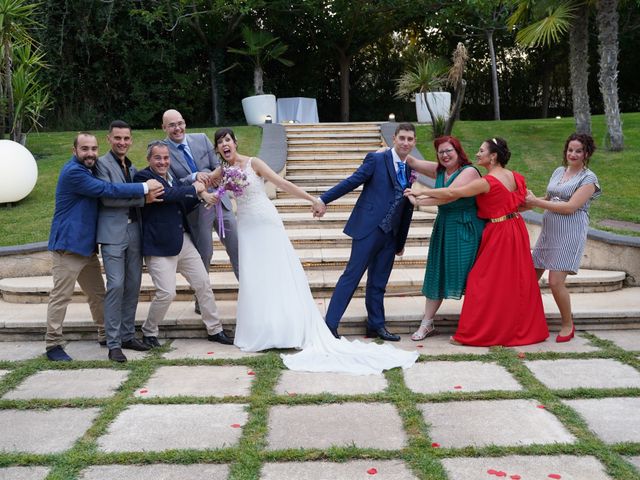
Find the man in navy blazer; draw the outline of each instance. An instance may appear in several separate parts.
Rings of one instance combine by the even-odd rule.
[[[400,337],[389,332],[385,327],[384,294],[393,265],[395,255],[402,256],[414,207],[402,194],[409,183],[410,169],[405,163],[406,157],[416,145],[415,127],[409,123],[399,123],[393,138],[393,148],[384,152],[367,154],[362,164],[352,175],[321,195],[320,200],[325,204],[323,208],[315,211],[314,215],[321,216],[325,213],[327,204],[362,185],[363,189],[345,226],[344,233],[352,238],[351,255],[344,272],[337,283],[328,308],[325,321],[334,336],[339,339],[338,325],[365,271],[368,271],[365,300],[367,311],[367,336],[390,341],[399,341]]]
[[[198,180],[204,183],[208,187],[214,186],[209,182],[209,173],[215,170],[220,164],[219,160],[214,147],[208,137],[202,133],[186,134],[186,123],[179,111],[171,109],[164,112],[162,127],[166,134],[165,142],[169,147],[171,158],[171,175],[182,185],[189,185]],[[212,229],[215,229],[228,254],[236,279],[239,275],[238,264],[238,244],[236,219],[232,209],[232,204],[229,196],[225,192],[220,199],[223,215],[224,237],[221,233],[215,208],[207,208],[203,205],[189,214],[188,219],[194,243],[201,256],[205,268],[209,271],[211,259],[213,254],[212,235]]]
[[[68,304],[71,300],[77,280],[88,299],[92,317],[98,328],[98,340],[102,345],[105,341],[103,305],[105,291],[99,262],[96,253],[96,231],[99,197],[123,198],[144,197],[148,193],[148,200],[153,202],[154,196],[162,192],[162,185],[156,180],[132,184],[114,184],[98,179],[94,176],[94,168],[98,158],[98,144],[95,136],[87,132],[80,132],[74,140],[73,157],[63,166],[58,179],[55,198],[55,212],[53,217],[48,246],[52,256],[52,275],[54,284],[50,294],[47,310],[47,331],[45,337],[47,356],[51,361],[71,361],[64,349],[65,342],[62,333],[62,327]]]
[[[176,272],[181,273],[187,280],[195,292],[202,312],[202,319],[206,326],[208,340],[226,344],[234,343],[223,330],[217,311],[208,273],[204,266],[191,238],[190,226],[187,220],[188,214],[200,205],[199,195],[211,202],[215,195],[207,193],[205,184],[197,180],[186,186],[179,185],[170,172],[171,159],[168,146],[164,142],[154,141],[149,144],[147,151],[149,166],[136,174],[135,181],[156,180],[164,186],[164,192],[160,198],[161,202],[146,206],[142,209],[143,225],[142,250],[149,273],[152,278],[156,292],[149,308],[148,316],[142,327],[144,343],[153,347],[160,346],[158,339],[159,327],[176,295]]]

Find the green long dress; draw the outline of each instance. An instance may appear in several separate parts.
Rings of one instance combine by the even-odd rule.
[[[439,206],[430,241],[424,282],[422,292],[427,298],[436,300],[447,298],[460,299],[464,293],[467,276],[475,260],[485,223],[483,219],[478,218],[475,197],[461,198],[451,203]],[[476,168],[470,165],[466,165],[452,175],[445,184],[444,170],[437,173],[435,188],[448,187],[465,168]]]

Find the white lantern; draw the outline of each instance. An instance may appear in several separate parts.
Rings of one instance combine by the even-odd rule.
[[[16,202],[26,197],[33,189],[37,181],[38,173],[36,162],[32,154],[25,147],[18,143],[10,140],[0,140],[0,203]]]

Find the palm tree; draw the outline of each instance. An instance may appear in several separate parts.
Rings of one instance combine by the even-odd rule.
[[[255,95],[260,95],[264,94],[263,85],[264,65],[273,60],[277,61],[286,66],[293,66],[293,62],[282,57],[288,48],[288,46],[279,41],[279,37],[275,37],[270,33],[262,30],[254,31],[246,26],[242,28],[242,37],[246,48],[239,49],[237,48],[228,48],[228,52],[237,54],[249,57],[254,67],[254,85]],[[237,63],[224,70],[225,71],[236,66]]]
[[[449,66],[446,61],[440,58],[426,58],[416,62],[415,66],[406,70],[396,82],[396,97],[409,97],[415,93],[419,93],[429,112],[432,122],[431,122],[434,138],[441,135],[444,127],[444,119],[437,117],[427,99],[427,92],[439,90],[445,85]]]
[[[7,125],[12,125],[15,107],[12,82],[13,72],[13,50],[15,44],[32,44],[34,40],[29,33],[28,28],[36,24],[32,15],[38,3],[25,4],[24,0],[0,0],[0,139],[4,137]]]
[[[573,105],[576,129],[580,133],[591,133],[591,120],[587,87],[588,79],[588,23],[590,2],[586,0],[565,0],[561,2],[550,0],[537,1],[531,0],[517,0],[518,8],[508,21],[512,26],[518,23],[526,22],[532,18],[539,19],[519,31],[516,38],[521,44],[529,46],[546,45],[559,42],[563,34],[569,31],[570,55],[570,80],[572,89]],[[610,150],[623,150],[623,138],[618,101],[617,75],[618,39],[618,27],[617,0],[596,0],[600,59],[599,64],[599,83],[605,106],[605,114],[607,125],[607,143]]]

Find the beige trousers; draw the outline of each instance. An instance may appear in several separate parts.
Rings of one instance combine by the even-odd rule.
[[[165,317],[171,303],[176,295],[176,273],[181,273],[187,280],[194,291],[199,303],[203,321],[209,335],[214,335],[222,331],[222,326],[218,315],[217,308],[208,273],[203,265],[202,260],[189,235],[185,232],[181,252],[176,256],[167,257],[153,256],[145,256],[145,262],[155,287],[156,292],[149,308],[148,316],[142,327],[143,336],[158,336],[160,323]]]
[[[62,326],[68,306],[72,298],[76,281],[87,296],[92,318],[97,327],[99,341],[105,340],[104,319],[104,307],[105,287],[98,258],[95,253],[88,257],[65,251],[51,251],[53,264],[52,273],[54,284],[50,294],[47,310],[47,328],[45,340],[47,350],[59,345],[64,347],[65,343],[62,332]]]

